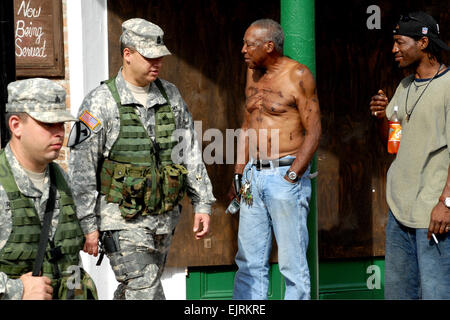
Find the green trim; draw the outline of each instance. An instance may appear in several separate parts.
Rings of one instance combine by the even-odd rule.
[[[321,262],[319,266],[320,274],[319,299],[323,300],[328,299],[350,299],[354,300],[367,299],[384,299],[384,257],[376,258],[342,260]],[[371,284],[371,289],[367,286]]]
[[[284,51],[285,55],[307,66],[315,77],[316,71],[315,46],[315,0],[280,0],[281,24],[285,34]],[[311,299],[318,299],[319,274],[317,224],[317,178],[313,178],[311,182],[312,193],[310,203],[310,211],[307,222],[309,234],[309,244],[307,254],[307,258],[310,272],[311,286]],[[315,155],[312,161],[311,172],[317,172],[317,156]]]
[[[234,279],[237,268],[236,266],[216,266],[212,267],[193,267],[189,268],[189,273],[186,279],[186,300],[231,300],[233,292]],[[280,275],[278,264],[271,264],[269,271],[269,279],[268,300],[281,300],[284,296],[285,288],[283,279]]]
[[[351,259],[320,262],[319,266],[320,282],[318,288],[318,299],[322,300],[337,299],[349,299],[353,300],[370,299],[384,299],[384,257],[374,257],[363,259]],[[237,266],[216,266],[212,267],[190,267],[188,276],[186,278],[186,296],[187,300],[227,300],[232,299],[234,281],[234,277],[237,270]],[[285,291],[283,276],[282,278],[277,264],[272,264],[270,268],[270,281],[268,295],[270,300],[278,300],[283,299]],[[368,282],[374,286],[368,289]]]

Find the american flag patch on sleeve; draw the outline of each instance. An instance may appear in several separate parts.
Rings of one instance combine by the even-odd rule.
[[[80,115],[80,120],[93,130],[96,126],[100,124],[100,121],[98,120],[86,110],[85,110],[81,116]]]

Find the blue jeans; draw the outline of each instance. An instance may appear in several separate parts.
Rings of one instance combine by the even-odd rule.
[[[238,239],[238,251],[235,259],[238,269],[235,278],[233,299],[267,299],[269,280],[269,260],[272,244],[272,230],[275,236],[278,247],[278,260],[280,271],[284,277],[286,286],[285,299],[310,299],[310,278],[306,255],[308,241],[307,218],[311,193],[311,184],[309,176],[310,166],[301,178],[295,183],[288,182],[283,178],[290,166],[274,167],[271,163],[271,168],[259,170],[249,162],[246,166],[243,173],[243,183],[247,178],[251,183],[251,193],[253,197],[253,204],[249,206],[241,200]]]
[[[441,235],[436,235],[439,242],[437,245],[432,238],[428,241],[427,236],[428,229],[420,229],[408,228],[397,221],[391,211],[389,210],[388,222],[386,228],[385,278],[385,299],[450,299],[450,237],[448,232]]]

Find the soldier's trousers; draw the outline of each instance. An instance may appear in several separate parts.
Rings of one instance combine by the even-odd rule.
[[[157,235],[149,229],[145,228],[128,230],[121,230],[117,231],[119,248],[117,252],[107,254],[119,285],[114,295],[114,300],[165,300],[165,296],[163,290],[161,282],[161,278],[172,238],[172,234]]]

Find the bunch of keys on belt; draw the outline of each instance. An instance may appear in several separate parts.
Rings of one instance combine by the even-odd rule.
[[[250,182],[247,180],[245,180],[245,181],[241,188],[240,192],[241,196],[241,200],[242,200],[249,206],[251,206],[253,202],[253,198],[251,193]]]

